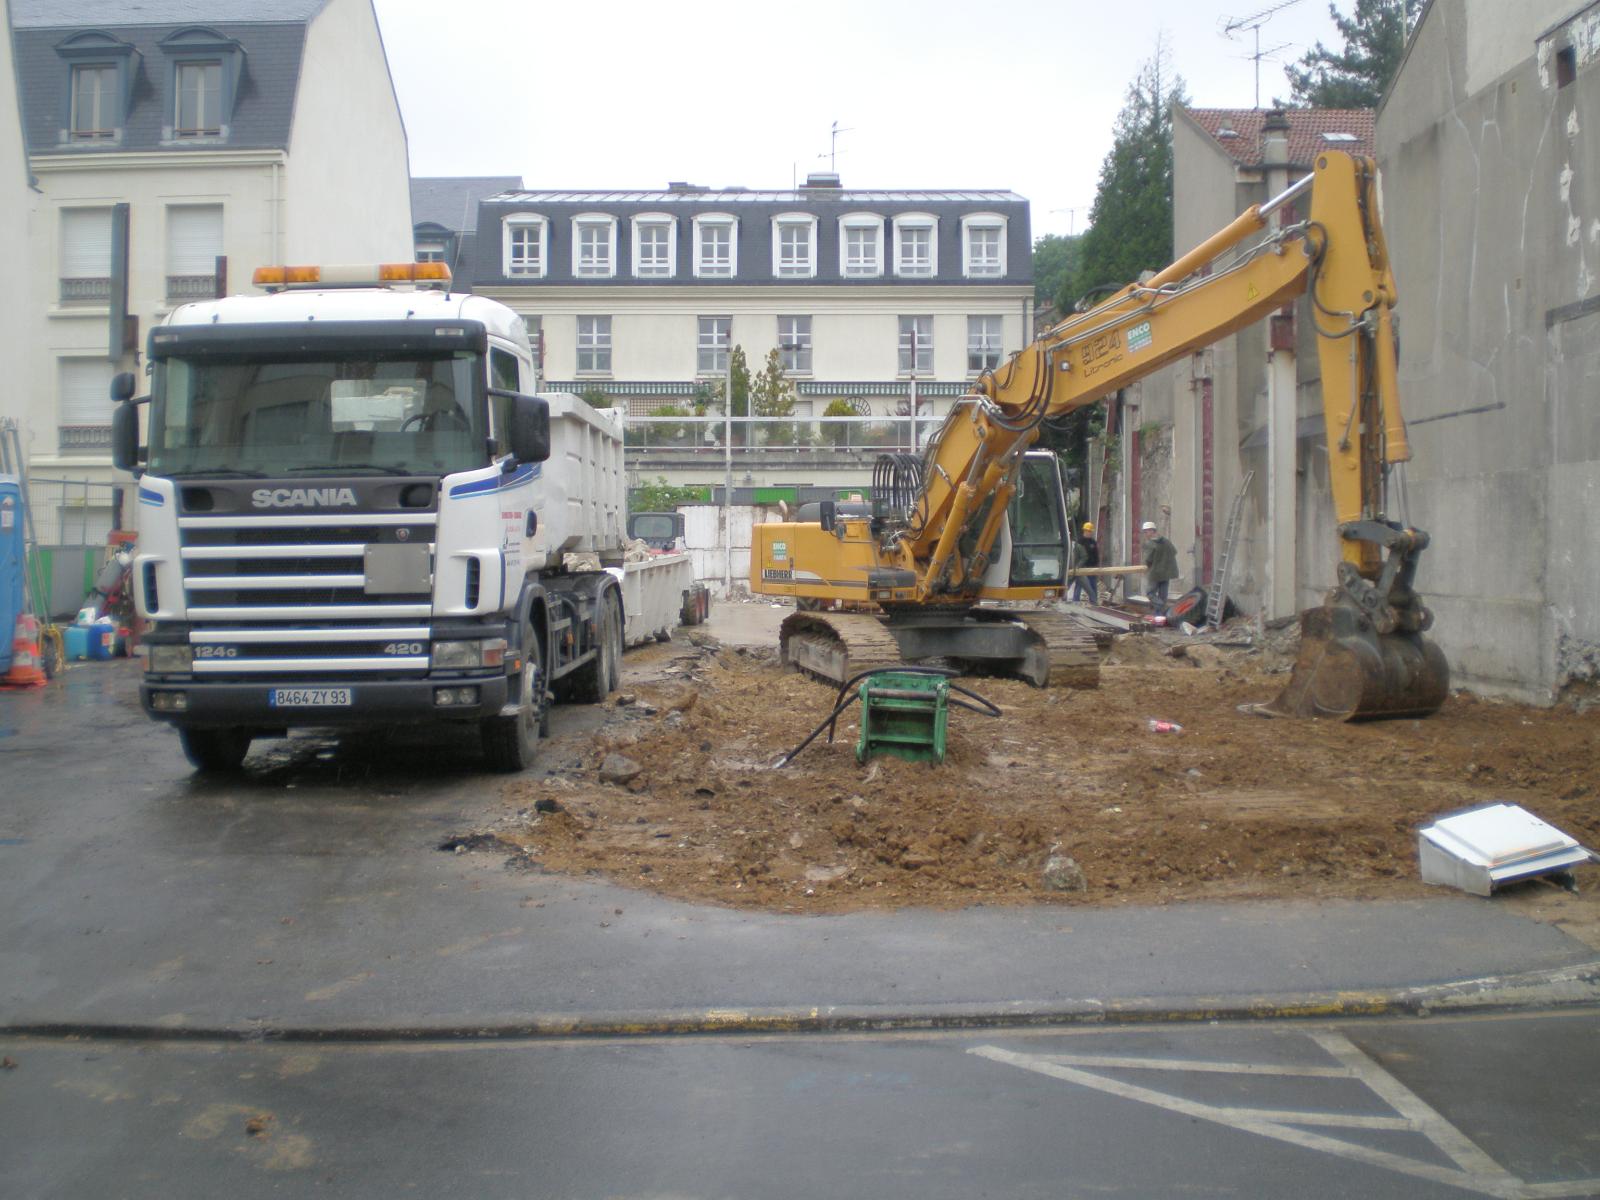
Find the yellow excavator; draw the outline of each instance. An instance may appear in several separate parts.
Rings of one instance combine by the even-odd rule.
[[[852,512],[826,502],[796,520],[755,526],[751,570],[752,591],[795,598],[798,610],[781,627],[783,660],[840,683],[866,670],[933,658],[1042,685],[1083,682],[1082,627],[1047,603],[1063,596],[1070,549],[1059,469],[1052,454],[1030,451],[1044,421],[1092,403],[1308,293],[1313,301],[1334,508],[1341,545],[1336,584],[1322,605],[1301,614],[1301,654],[1283,694],[1260,708],[1268,715],[1353,719],[1428,715],[1438,710],[1448,692],[1449,668],[1439,648],[1422,637],[1433,619],[1412,586],[1427,535],[1387,517],[1388,468],[1411,458],[1398,395],[1393,308],[1397,297],[1378,215],[1376,166],[1367,158],[1326,151],[1308,175],[1274,198],[1247,211],[1166,269],[1059,323],[977,382],[952,409],[921,455],[883,455],[875,465],[869,512]],[[1274,213],[1298,211],[1306,198],[1306,219],[1271,226]],[[983,601],[1040,602],[1038,607],[984,605]]]

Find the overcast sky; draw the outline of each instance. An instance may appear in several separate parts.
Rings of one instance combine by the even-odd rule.
[[[1171,61],[1195,107],[1250,107],[1255,103],[1254,34],[1221,35],[1226,22],[1277,7],[1283,0],[908,0],[767,4],[757,0],[699,0],[681,5],[614,0],[598,3],[533,3],[521,0],[375,0],[409,138],[413,175],[520,174],[531,188],[657,189],[676,179],[704,185],[785,188],[811,171],[829,169],[830,125],[838,121],[837,168],[846,188],[1010,188],[1031,201],[1033,234],[1081,232],[1127,86],[1165,34]],[[1338,44],[1325,0],[1291,0],[1261,26],[1261,49],[1287,46],[1261,67],[1261,102],[1288,94],[1282,67],[1318,40]]]

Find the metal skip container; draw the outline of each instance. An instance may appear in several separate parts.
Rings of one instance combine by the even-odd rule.
[[[1564,872],[1574,866],[1592,861],[1595,857],[1571,837],[1518,806],[1504,803],[1493,803],[1443,817],[1418,830],[1418,853],[1422,878],[1425,883],[1453,886],[1479,896],[1489,896],[1496,887],[1518,880]]]

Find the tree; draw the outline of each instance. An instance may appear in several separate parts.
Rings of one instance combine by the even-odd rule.
[[[1377,107],[1399,66],[1409,34],[1419,12],[1423,0],[1355,0],[1353,14],[1347,19],[1332,2],[1328,10],[1345,45],[1342,51],[1328,50],[1320,41],[1296,64],[1284,68],[1291,86],[1291,102],[1297,106],[1344,109]]]
[[[1062,299],[1069,290],[1068,285],[1077,272],[1082,246],[1082,235],[1066,236],[1046,234],[1034,242],[1032,261],[1036,293],[1036,305],[1040,308],[1053,303],[1060,310],[1071,306]]]
[[[761,370],[750,377],[749,390],[750,403],[753,414],[760,417],[784,417],[793,415],[796,406],[797,394],[794,382],[785,374],[778,349],[774,346],[769,352]],[[774,422],[765,428],[767,444],[791,447],[798,443],[799,428],[792,422]]]
[[[1091,226],[1082,237],[1081,262],[1069,285],[1069,299],[1074,301],[1097,289],[1118,287],[1136,279],[1142,271],[1164,268],[1173,259],[1171,108],[1186,101],[1182,81],[1168,70],[1165,40],[1158,39],[1155,53],[1129,87],[1126,104],[1115,121],[1113,146],[1102,164],[1097,192],[1090,214]]]

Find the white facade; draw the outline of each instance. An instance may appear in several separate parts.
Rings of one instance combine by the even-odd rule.
[[[288,90],[292,112],[283,145],[232,149],[224,137],[203,146],[172,143],[42,147],[35,135],[30,164],[39,189],[26,260],[33,282],[30,301],[18,320],[32,385],[23,419],[31,468],[40,477],[109,483],[110,378],[117,371],[141,369],[148,332],[181,300],[214,294],[215,257],[225,256],[228,292],[251,293],[254,268],[274,262],[406,261],[412,252],[407,146],[371,0],[327,0],[307,19],[298,71],[253,78],[255,88]],[[117,204],[128,205],[128,313],[137,319],[137,351],[111,355],[110,308],[103,295],[76,297],[62,281],[81,274],[102,275],[110,253],[101,243]],[[249,25],[225,25],[249,54]],[[125,17],[95,27],[116,35],[129,32]],[[145,71],[160,91],[162,64],[146,62]],[[73,31],[30,29],[23,32],[67,39]],[[61,63],[62,87],[70,65]]]
[[[28,185],[27,159],[22,133],[19,97],[10,36],[9,0],[0,0],[0,17],[4,17],[7,36],[0,38],[0,217],[7,228],[22,235],[29,245],[34,233],[34,195]],[[21,276],[12,278],[0,292],[0,331],[5,331],[2,344],[9,364],[7,386],[0,389],[0,417],[23,418],[26,398],[32,391],[33,357],[22,353],[26,318],[31,306],[30,263],[26,256],[15,266]]]

